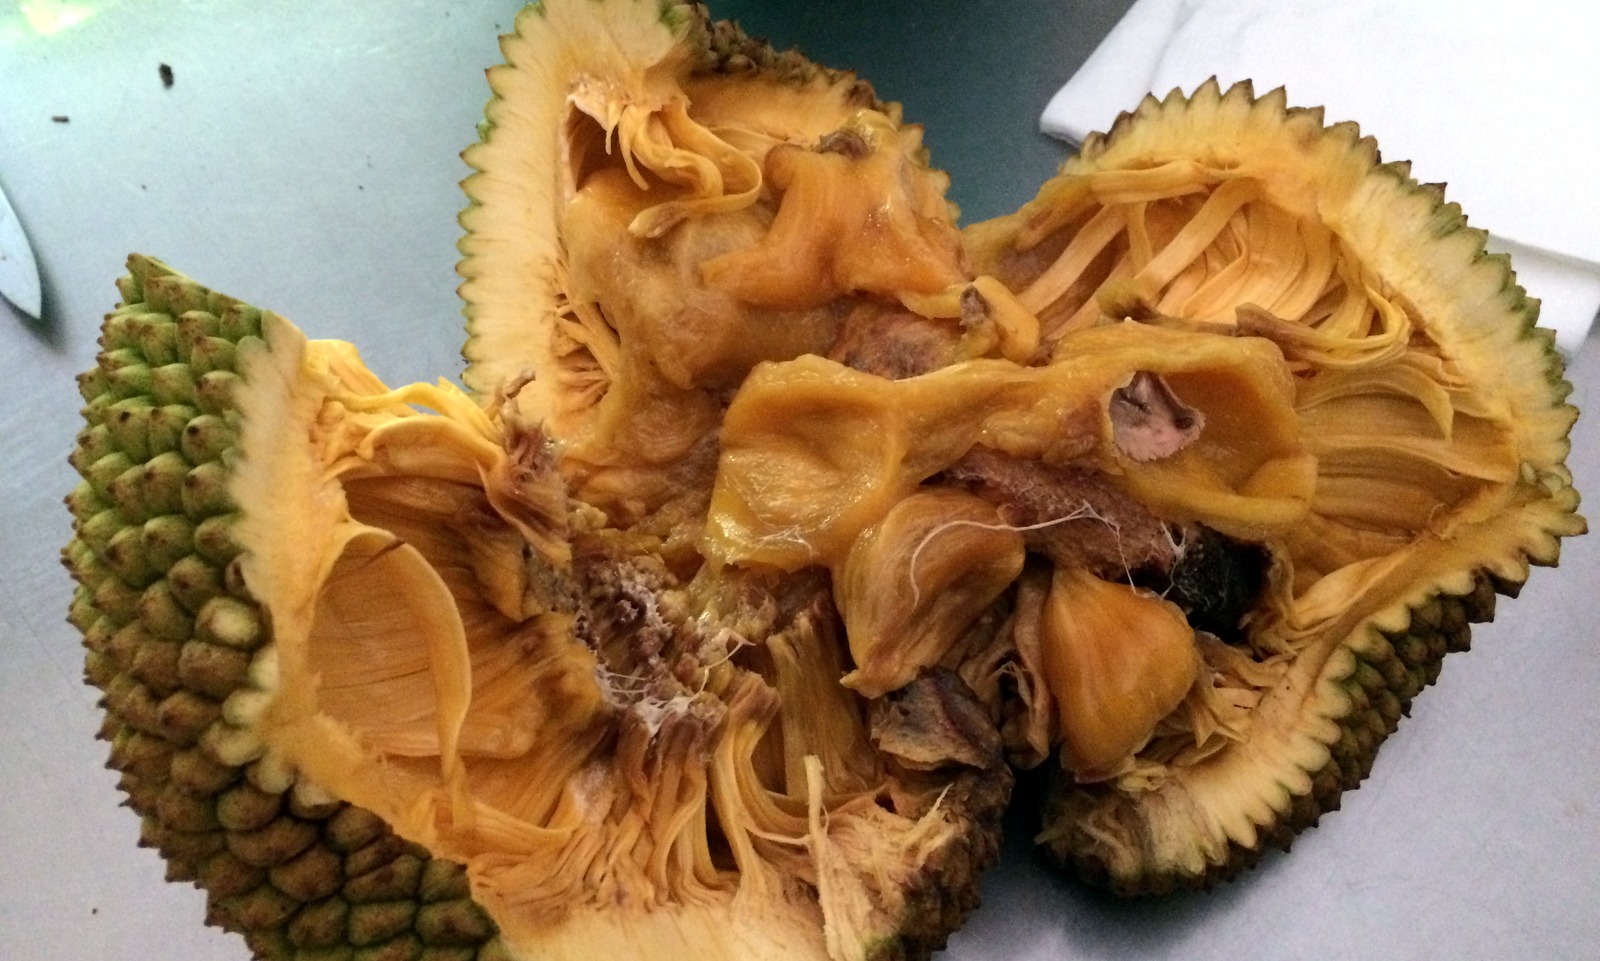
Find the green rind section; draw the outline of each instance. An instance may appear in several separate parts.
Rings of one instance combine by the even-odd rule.
[[[248,684],[252,660],[272,643],[270,620],[251,596],[237,560],[245,549],[230,534],[237,508],[228,497],[229,466],[238,458],[236,398],[251,386],[235,365],[235,355],[258,347],[266,314],[214,292],[150,258],[134,255],[118,285],[123,302],[104,322],[96,366],[79,377],[85,423],[70,461],[84,480],[67,498],[75,534],[61,556],[78,584],[68,618],[84,634],[86,680],[102,691],[103,737],[129,806],[142,818],[140,844],[162,853],[170,880],[192,881],[208,893],[207,922],[241,934],[257,958],[435,961],[498,961],[506,957],[491,920],[469,897],[465,870],[395,836],[378,816],[344,803],[306,805],[295,794],[258,787],[272,780],[252,764],[230,765],[215,748],[226,733],[222,702]]]

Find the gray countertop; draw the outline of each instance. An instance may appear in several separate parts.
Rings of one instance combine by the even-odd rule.
[[[79,638],[64,621],[71,586],[56,557],[71,533],[61,499],[76,481],[65,461],[79,420],[74,374],[93,364],[98,321],[117,299],[113,284],[129,251],[152,253],[217,288],[285,314],[314,336],[351,340],[391,384],[456,375],[462,336],[454,273],[460,149],[474,138],[498,30],[509,25],[516,3],[389,0],[383,3],[85,0],[0,6],[0,147],[0,180],[30,232],[44,273],[46,318],[35,325],[0,305],[2,479],[10,517],[0,530],[0,731],[0,957],[16,961],[242,961],[243,942],[203,926],[203,897],[190,886],[163,883],[160,858],[136,847],[138,828],[103,765],[94,692],[82,684]],[[1600,648],[1594,641],[1600,538],[1569,541],[1560,569],[1542,572],[1456,657],[1383,749],[1372,778],[1285,855],[1208,895],[1124,903],[1052,875],[1033,860],[1022,821],[1013,824],[1004,865],[985,883],[985,906],[949,946],[950,959],[1575,959],[1600,957]],[[1038,111],[1115,20],[1122,7],[969,0],[963,3],[711,4],[713,11],[831,64],[854,67],[929,128],[928,141],[969,221],[1006,212],[1025,200],[1066,154],[1036,132]],[[1600,417],[1576,426],[1572,464],[1581,488],[1600,479]],[[1599,407],[1600,353],[1591,342],[1571,367],[1579,407]],[[163,62],[174,71],[170,89],[158,77]]]

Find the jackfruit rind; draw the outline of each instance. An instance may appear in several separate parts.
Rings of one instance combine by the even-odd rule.
[[[135,255],[119,285],[123,302],[104,322],[98,366],[80,377],[86,423],[70,460],[85,479],[68,498],[76,533],[63,558],[79,585],[69,617],[86,638],[86,679],[104,692],[102,729],[129,805],[142,819],[141,844],[156,848],[167,861],[169,880],[193,881],[208,892],[207,922],[241,933],[257,956],[265,958],[371,957],[502,959],[493,923],[471,899],[464,869],[396,836],[379,817],[316,792],[295,788],[264,753],[247,720],[275,690],[277,669],[272,619],[257,601],[240,530],[264,504],[240,503],[235,479],[245,468],[246,433],[285,430],[280,412],[291,410],[306,340],[282,318],[212,292],[151,259]],[[292,443],[292,428],[277,442]]]
[[[1506,257],[1485,252],[1485,238],[1436,187],[1411,180],[1407,163],[1382,163],[1375,142],[1350,122],[1324,126],[1321,109],[1288,108],[1282,89],[1257,98],[1247,83],[1223,92],[1213,80],[1186,96],[1151,97],[1084,146],[1019,214],[967,228],[975,263],[1018,288],[1021,301],[1040,313],[1047,341],[1108,317],[1229,335],[1265,336],[1282,346],[1299,378],[1297,411],[1319,472],[1310,518],[1293,535],[1266,540],[1276,557],[1268,602],[1251,617],[1250,640],[1261,656],[1292,659],[1280,682],[1261,701],[1246,739],[1191,766],[1143,772],[1123,788],[1058,782],[1041,839],[1053,856],[1122,891],[1137,892],[1206,884],[1254,859],[1264,843],[1284,844],[1366,775],[1378,746],[1447,651],[1466,647],[1469,621],[1490,617],[1494,590],[1514,595],[1532,564],[1555,565],[1561,539],[1586,530],[1565,460],[1574,411],[1552,333],[1536,326],[1538,305],[1516,282]],[[1042,268],[1026,252],[1066,245],[1052,267]]]

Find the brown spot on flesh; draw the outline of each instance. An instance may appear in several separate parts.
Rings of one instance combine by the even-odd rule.
[[[932,321],[909,312],[901,311],[878,312],[870,308],[862,308],[852,314],[827,354],[828,358],[860,371],[895,380],[910,378],[947,366],[954,361],[958,335],[953,326]]]
[[[839,153],[851,159],[860,159],[871,153],[871,147],[860,132],[848,128],[844,128],[825,135],[817,143],[816,150],[823,153]]]
[[[1233,644],[1243,640],[1242,623],[1265,587],[1269,557],[1261,546],[1237,540],[1196,524],[1185,537],[1182,555],[1167,577],[1144,585],[1158,592],[1184,610],[1190,625]]]
[[[977,446],[940,476],[999,506],[1005,522],[1024,530],[1029,548],[1048,556],[1058,564],[1083,568],[1108,579],[1125,579],[1130,573],[1144,570],[1169,571],[1177,558],[1176,533],[1150,511],[1114,485],[1102,472],[1082,466],[1054,466]]]
[[[970,285],[963,289],[958,301],[960,314],[960,319],[963,326],[970,327],[975,326],[988,319],[990,306],[987,300],[976,286]]]
[[[1108,405],[1115,444],[1128,458],[1143,462],[1169,457],[1191,444],[1198,436],[1204,425],[1204,417],[1202,413],[1184,404],[1160,376],[1141,370],[1136,373],[1128,385],[1114,392]]]
[[[988,713],[959,674],[938,667],[922,675],[900,689],[872,703],[870,737],[879,750],[895,757],[902,765],[915,770],[932,770],[957,764],[986,770],[1001,764],[1002,741]]]
[[[579,538],[573,564],[582,589],[574,627],[575,633],[595,654],[607,674],[626,683],[610,685],[610,693],[625,702],[641,697],[669,697],[683,692],[674,672],[675,651],[678,629],[662,608],[662,594],[673,586],[669,573],[646,558],[628,558],[613,546],[590,538]]]

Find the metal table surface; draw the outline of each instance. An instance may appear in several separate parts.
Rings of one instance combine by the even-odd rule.
[[[163,883],[160,858],[135,846],[138,828],[113,786],[75,631],[63,622],[71,587],[56,558],[70,531],[61,499],[76,481],[65,461],[79,418],[73,375],[93,364],[96,330],[128,251],[151,252],[214,287],[288,315],[313,336],[351,339],[390,384],[457,374],[462,333],[454,290],[461,148],[472,140],[486,91],[482,75],[517,4],[436,0],[337,5],[303,0],[27,1],[0,10],[0,179],[30,231],[45,275],[46,318],[34,325],[0,306],[1,480],[10,517],[0,530],[0,811],[0,956],[15,961],[239,961],[249,954],[237,938],[203,927],[203,897],[189,886]],[[1122,902],[1051,874],[1032,857],[1025,820],[1013,818],[1003,865],[984,884],[985,905],[947,949],[949,959],[1571,959],[1600,957],[1600,657],[1594,629],[1600,538],[1569,541],[1560,569],[1539,572],[1495,624],[1478,628],[1473,652],[1456,656],[1383,749],[1372,778],[1294,847],[1211,894]],[[1039,109],[1114,22],[1122,7],[1049,2],[713,3],[712,10],[823,62],[854,67],[929,128],[928,141],[969,221],[1005,213],[1027,198],[1066,153],[1035,131]],[[1581,488],[1600,478],[1600,417],[1576,426],[1572,464]],[[1600,354],[1591,342],[1571,367],[1579,407],[1595,406]]]

